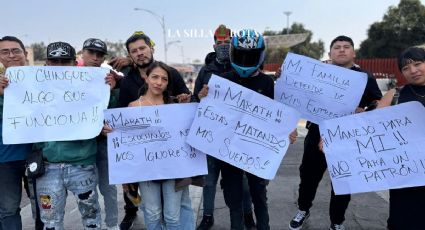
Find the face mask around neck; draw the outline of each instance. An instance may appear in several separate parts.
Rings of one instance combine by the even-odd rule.
[[[215,49],[217,61],[221,63],[226,63],[230,61],[229,54],[230,44],[223,44],[216,46],[216,48]]]

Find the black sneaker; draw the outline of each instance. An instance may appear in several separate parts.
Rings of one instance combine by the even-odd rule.
[[[331,230],[345,230],[345,227],[341,224],[331,224],[330,228],[328,229]]]
[[[131,229],[131,228],[133,225],[133,223],[137,216],[137,213],[126,213],[120,225],[120,229],[123,230],[127,230]]]
[[[211,228],[213,226],[214,222],[214,218],[211,214],[211,216],[205,215],[204,214],[201,222],[197,228],[197,230],[207,230]]]
[[[256,224],[253,217],[253,213],[251,212],[244,214],[244,224],[247,230],[255,230],[256,228]]]
[[[292,230],[297,230],[301,229],[303,224],[308,218],[310,214],[309,215],[309,211],[304,211],[298,210],[296,214],[290,222],[289,225],[289,229]]]

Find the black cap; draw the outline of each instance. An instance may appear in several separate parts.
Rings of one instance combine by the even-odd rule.
[[[104,54],[107,54],[107,48],[106,43],[99,39],[94,38],[90,38],[86,40],[83,45],[83,50],[86,49],[97,51]]]
[[[50,43],[47,47],[47,59],[76,59],[76,53],[74,48],[69,44],[65,42],[52,42],[54,43]]]

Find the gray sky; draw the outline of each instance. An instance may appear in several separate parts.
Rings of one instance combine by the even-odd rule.
[[[357,48],[367,35],[367,30],[371,24],[382,19],[389,6],[398,6],[399,0],[300,0],[296,1],[276,0],[253,1],[249,0],[196,0],[158,0],[154,1],[136,0],[74,0],[70,1],[50,0],[0,0],[2,14],[0,36],[13,35],[20,38],[27,44],[43,41],[47,43],[57,41],[67,41],[79,51],[85,38],[94,37],[111,41],[125,41],[135,30],[142,30],[152,38],[156,44],[155,58],[164,61],[163,34],[158,18],[144,11],[134,11],[136,7],[151,10],[160,16],[164,14],[167,42],[180,41],[169,46],[168,57],[168,62],[186,62],[198,59],[203,61],[206,54],[212,50],[213,39],[210,33],[220,24],[225,24],[235,30],[249,28],[262,32],[266,29],[279,30],[287,26],[287,17],[283,12],[290,11],[289,24],[295,22],[304,24],[305,28],[313,31],[313,41],[320,39],[325,42],[327,53],[330,41],[335,37],[342,34],[352,37]],[[425,0],[420,1],[425,5]]]

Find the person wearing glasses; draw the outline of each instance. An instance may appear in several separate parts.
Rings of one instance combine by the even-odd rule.
[[[31,152],[32,144],[7,145],[3,144],[2,128],[2,117],[4,96],[3,98],[4,89],[8,86],[8,79],[0,72],[0,137],[1,141],[0,146],[0,183],[2,187],[0,190],[0,229],[17,230],[22,228],[22,222],[20,212],[20,205],[22,193],[22,182],[25,172],[25,160],[28,154]],[[6,69],[15,66],[25,66],[27,59],[27,52],[21,40],[15,37],[10,36],[6,36],[0,39],[0,61]]]

